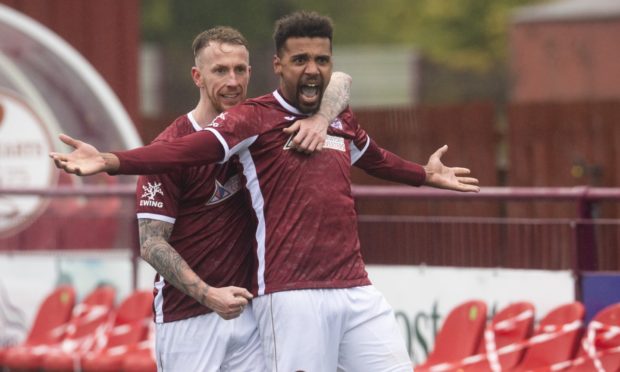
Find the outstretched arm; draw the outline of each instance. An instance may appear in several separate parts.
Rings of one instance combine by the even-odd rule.
[[[75,174],[81,176],[91,175],[103,172],[107,172],[112,173],[116,172],[119,166],[119,161],[118,157],[110,153],[100,153],[94,146],[66,135],[62,134],[58,137],[62,142],[74,148],[74,151],[68,154],[64,154],[53,152],[50,153],[50,157],[54,160],[56,167],[63,170],[68,173]]]
[[[433,187],[451,190],[467,192],[479,192],[478,179],[469,176],[470,170],[466,168],[458,167],[447,167],[441,161],[441,157],[448,149],[447,145],[443,146],[430,156],[428,163],[424,166],[405,160],[394,154],[386,150],[381,148],[373,141],[368,138],[369,143],[366,149],[355,165],[361,168],[369,174],[382,179],[416,186],[425,185]]]
[[[147,262],[162,276],[170,283],[178,289],[203,305],[208,307],[225,319],[232,319],[239,316],[252,297],[251,293],[247,289],[233,286],[218,288],[210,286],[201,279],[173,247],[168,242],[174,225],[170,223],[151,219],[144,219],[139,219],[140,250],[142,258]]]
[[[292,138],[292,143],[297,151],[303,152],[309,154],[315,151],[321,151],[326,138],[327,130],[330,123],[348,106],[350,97],[350,90],[352,79],[348,74],[341,72],[333,72],[330,82],[323,95],[320,107],[318,112],[312,116],[295,122],[289,127],[284,129],[285,133],[289,134],[298,133]]]
[[[54,161],[57,167],[69,173],[83,176],[106,172],[113,174],[157,174],[166,173],[180,167],[209,164],[222,160],[224,156],[224,150],[222,145],[212,132],[206,130],[197,132],[169,142],[159,141],[146,146],[130,150],[111,153],[101,153],[92,145],[72,138],[62,133],[59,137],[62,142],[74,148],[73,152],[66,154],[53,152],[49,155]]]
[[[468,176],[471,172],[468,168],[458,167],[451,167],[445,166],[441,161],[441,157],[448,151],[448,146],[444,145],[429,157],[428,163],[424,167],[426,175],[425,185],[443,189],[467,192],[479,192],[480,190],[478,178]]]

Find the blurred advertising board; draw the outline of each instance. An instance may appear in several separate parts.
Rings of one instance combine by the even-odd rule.
[[[521,301],[530,301],[535,307],[535,318],[539,319],[557,305],[574,301],[574,280],[571,271],[557,271],[469,268],[413,266],[391,266],[369,265],[367,269],[372,282],[384,295],[393,308],[413,360],[416,364],[424,361],[434,342],[435,335],[449,311],[463,302],[476,299],[486,301],[488,308],[488,318],[497,311],[512,302]]]
[[[396,317],[414,362],[421,363],[433,345],[435,334],[450,310],[465,301],[475,299],[485,300],[489,309],[489,318],[496,311],[509,303],[517,301],[531,301],[535,306],[537,319],[557,305],[574,301],[574,281],[570,271],[555,271],[455,268],[415,266],[386,266],[370,265],[366,268],[373,283],[384,295],[395,311]],[[79,300],[100,284],[112,284],[117,290],[117,302],[127,296],[132,290],[134,276],[130,250],[111,251],[80,251],[62,254],[56,252],[0,254],[0,341],[0,345],[11,344],[24,337],[43,298],[58,284],[73,284],[77,292]],[[152,289],[155,271],[145,262],[139,259],[136,276],[136,286],[140,289]],[[12,327],[2,326],[13,323]]]

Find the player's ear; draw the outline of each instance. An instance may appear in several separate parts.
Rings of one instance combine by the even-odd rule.
[[[281,72],[282,67],[280,58],[279,58],[277,54],[276,53],[273,57],[273,63],[274,73],[278,76]]]
[[[200,88],[203,88],[202,77],[200,70],[195,66],[193,66],[191,70],[191,72],[192,78],[196,86]]]

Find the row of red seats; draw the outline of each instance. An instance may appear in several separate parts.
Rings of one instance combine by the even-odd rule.
[[[135,291],[125,298],[119,305],[115,306],[116,290],[110,286],[101,286],[95,289],[76,306],[76,294],[73,287],[65,285],[57,288],[44,299],[37,312],[32,326],[24,342],[18,345],[0,349],[0,365],[10,370],[29,371],[91,371],[95,372],[114,371],[150,372],[157,371],[153,355],[152,293],[145,291]]]
[[[585,312],[584,306],[579,301],[558,306],[543,316],[534,327],[535,306],[528,302],[518,302],[508,305],[497,313],[487,323],[487,306],[484,301],[474,300],[459,305],[449,313],[436,337],[434,348],[424,363],[414,367],[414,372],[465,371],[481,372],[516,371],[616,372],[620,370],[620,304],[613,304],[599,311],[586,327],[583,323]]]

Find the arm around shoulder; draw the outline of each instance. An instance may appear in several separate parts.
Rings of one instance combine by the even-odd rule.
[[[327,130],[331,122],[344,110],[348,107],[350,98],[350,90],[352,79],[348,74],[341,72],[333,72],[330,81],[323,95],[319,109],[314,115],[305,119],[299,120],[289,127],[284,129],[284,132],[288,134],[295,134],[292,140],[292,145],[297,151],[309,154],[322,150],[327,134]]]

